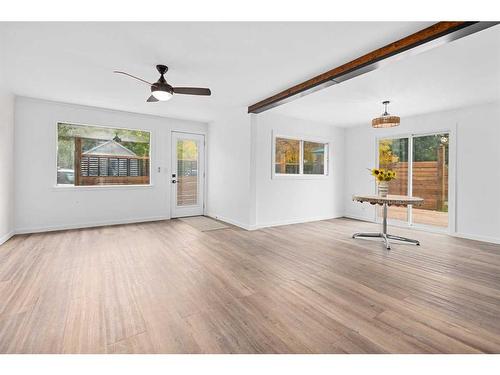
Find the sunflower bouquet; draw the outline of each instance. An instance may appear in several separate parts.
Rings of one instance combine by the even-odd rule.
[[[386,181],[387,182],[392,180],[396,178],[396,172],[392,170],[386,170],[378,168],[374,168],[370,170],[373,177],[374,176],[378,182]]]
[[[388,170],[377,168],[379,169],[375,168],[370,170],[372,175],[375,177],[378,185],[378,195],[382,197],[387,197],[389,189],[389,181],[390,181],[396,178],[396,173],[392,170]]]

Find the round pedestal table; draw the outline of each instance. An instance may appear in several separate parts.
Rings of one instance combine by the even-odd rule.
[[[374,195],[354,195],[352,199],[362,203],[367,202],[373,205],[379,205],[383,206],[383,211],[382,232],[378,233],[374,232],[370,233],[357,233],[353,234],[352,238],[379,238],[383,239],[386,249],[391,249],[389,240],[401,241],[405,243],[410,243],[419,246],[420,242],[416,240],[393,235],[387,233],[387,210],[388,206],[398,206],[419,205],[423,203],[423,199],[418,197],[414,197],[398,195],[387,195],[387,197],[382,197]]]

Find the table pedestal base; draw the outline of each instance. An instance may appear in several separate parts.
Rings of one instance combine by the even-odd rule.
[[[420,245],[419,241],[403,237],[387,234],[387,214],[388,208],[387,203],[383,203],[383,210],[382,233],[357,233],[353,234],[352,239],[361,238],[382,238],[384,242],[386,249],[389,250],[391,249],[389,239],[412,244],[419,246]]]
[[[390,244],[389,239],[407,243],[410,243],[419,246],[420,242],[416,240],[398,236],[392,235],[385,233],[377,233],[373,232],[371,233],[357,233],[353,234],[352,238],[356,239],[357,238],[382,238],[384,242],[386,249],[390,250]]]

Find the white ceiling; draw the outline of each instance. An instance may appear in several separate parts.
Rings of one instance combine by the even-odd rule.
[[[221,111],[229,107],[245,107],[272,94],[432,24],[427,22],[395,22],[261,23],[118,23],[107,22],[103,23],[0,23],[1,62],[11,88],[15,94],[65,102],[210,122]],[[278,110],[294,116],[332,121],[339,108],[348,104],[350,110],[365,101],[363,111],[369,117],[380,110],[376,103],[388,96],[395,100],[394,110],[398,109],[403,96],[409,96],[415,104],[415,82],[418,78],[411,69],[405,68],[414,77],[399,80],[392,90],[383,90],[382,82],[377,81],[359,90],[354,87],[341,94],[333,93],[363,81],[359,79],[306,98],[291,106],[282,107]],[[176,95],[169,102],[145,103],[150,91],[147,86],[126,77],[113,74],[112,70],[123,70],[148,80],[155,80],[159,77],[154,67],[158,63],[169,65],[167,80],[173,85],[211,87],[213,94],[211,98]],[[433,96],[426,95],[417,101],[421,103]],[[460,76],[458,68],[452,71],[453,77]],[[419,96],[426,85],[419,84]],[[315,107],[299,108],[308,103]],[[431,73],[432,69],[423,67],[423,71]],[[345,111],[346,119],[354,113]]]
[[[371,123],[371,119],[383,112],[382,101],[386,99],[392,100],[388,111],[401,117],[450,109],[482,103],[500,100],[500,25],[493,27],[443,46],[428,51],[387,65],[382,68],[275,108],[271,111],[293,117],[324,122],[339,126],[352,126]]]

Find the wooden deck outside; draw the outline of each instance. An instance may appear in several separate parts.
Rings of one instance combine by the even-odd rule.
[[[197,189],[198,185],[197,176],[180,176],[177,180],[177,205],[180,206],[194,205],[197,204],[198,197],[197,196]]]
[[[414,223],[427,225],[446,228],[448,225],[448,212],[444,212],[428,210],[424,209],[413,208],[413,221]],[[389,207],[388,212],[388,218],[394,220],[407,221],[407,207]]]

